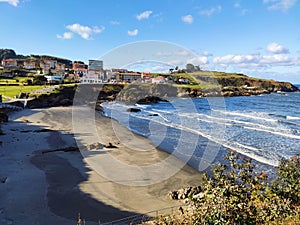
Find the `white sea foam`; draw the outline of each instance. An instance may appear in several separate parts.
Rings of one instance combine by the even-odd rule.
[[[212,118],[212,120],[207,120],[199,118],[197,118],[198,120],[209,123],[217,123],[222,125],[231,126],[237,126],[235,125],[240,124],[245,125],[241,127],[249,130],[254,130],[258,131],[272,134],[288,138],[295,139],[300,139],[300,136],[292,134],[290,129],[275,127],[271,127],[263,125],[256,123],[247,122],[234,120],[224,119],[227,122],[220,121],[220,118]]]
[[[258,120],[260,120],[270,122],[278,122],[278,120],[270,118],[263,117],[266,116],[265,114],[259,117],[260,116],[256,116],[249,114],[248,114],[245,112],[234,112],[228,111],[216,110],[212,110],[223,114],[230,115],[244,117],[253,119]]]
[[[143,111],[146,112],[150,114],[156,114],[160,117],[167,122],[171,122],[171,120],[170,120],[166,117],[162,115],[162,114],[155,111],[145,110]]]
[[[275,153],[271,153],[262,149],[258,149],[250,146],[243,145],[239,143],[235,142],[230,142],[225,140],[221,138],[216,138],[216,136],[210,135],[204,132],[187,127],[180,125],[182,124],[171,123],[167,123],[152,118],[148,118],[142,117],[138,115],[133,115],[138,118],[145,119],[158,123],[162,125],[174,128],[199,135],[207,139],[225,147],[233,150],[251,158],[262,163],[267,164],[273,166],[278,166],[279,160],[279,156]],[[259,153],[260,154],[255,154],[255,153]]]
[[[300,120],[300,117],[286,116],[286,119],[289,120]]]
[[[272,122],[270,123],[278,122],[278,120],[266,117],[266,114],[261,113],[261,117],[259,113],[252,114],[240,112],[233,112],[218,110],[214,110],[212,115],[197,113],[181,113],[174,110],[164,110],[160,109],[150,110],[145,110],[145,106],[136,105],[136,107],[141,108],[142,113],[131,113],[130,116],[141,119],[146,120],[169,127],[196,134],[222,146],[236,151],[244,155],[252,158],[258,161],[269,165],[276,166],[278,165],[280,157],[275,153],[268,150],[257,148],[233,141],[225,140],[225,134],[218,134],[218,130],[220,127],[231,126],[238,126],[242,129],[254,130],[294,139],[300,139],[300,136],[295,135],[283,126],[282,127],[277,124],[276,126],[267,126],[265,122]],[[127,108],[133,107],[120,104],[108,104],[104,106],[113,111],[115,110],[124,115],[128,115]],[[203,122],[204,127],[196,129],[197,121],[195,124],[195,120]],[[253,120],[251,121],[243,121],[242,118],[248,118]],[[204,123],[213,124],[213,125],[207,128]],[[150,117],[149,114],[158,114],[154,117]],[[295,119],[295,117],[291,117],[290,119]],[[137,133],[139,131],[133,130]],[[261,120],[261,123],[257,122]],[[236,116],[233,118],[229,117]]]
[[[300,136],[295,135],[291,134],[278,132],[267,130],[262,129],[253,127],[244,127],[245,129],[254,130],[258,131],[263,132],[274,134],[280,136],[281,136],[292,139],[299,139],[300,141]]]

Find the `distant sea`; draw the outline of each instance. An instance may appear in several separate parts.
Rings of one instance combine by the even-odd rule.
[[[115,119],[132,131],[151,139],[154,144],[164,150],[187,162],[192,166],[200,171],[206,170],[209,165],[219,161],[229,148],[247,156],[265,165],[276,166],[281,158],[290,158],[300,151],[300,92],[294,93],[275,93],[258,96],[221,98],[177,98],[167,99],[170,101],[151,105],[138,105],[130,106],[119,103],[105,103],[104,106],[106,115]],[[131,107],[137,108],[142,111],[135,113],[131,113],[126,110]]]

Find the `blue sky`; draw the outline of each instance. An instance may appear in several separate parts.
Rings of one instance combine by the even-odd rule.
[[[152,40],[160,41],[180,46],[177,53],[166,47],[161,49],[157,45],[157,56],[178,55],[186,55],[185,59],[180,58],[176,61],[173,56],[171,61],[164,60],[164,64],[176,65],[183,67],[188,62],[192,62],[205,68],[213,70],[232,72],[241,72],[252,76],[290,81],[294,83],[300,83],[300,31],[299,27],[300,15],[300,3],[296,0],[174,0],[71,0],[0,0],[0,48],[12,48],[19,54],[44,54],[53,55],[74,60],[81,60],[87,62],[88,59],[96,59],[121,46],[131,43]],[[152,50],[153,46],[145,44],[142,48],[145,52]],[[164,67],[159,65],[154,67],[158,70]],[[161,57],[157,57],[156,61],[161,61]]]

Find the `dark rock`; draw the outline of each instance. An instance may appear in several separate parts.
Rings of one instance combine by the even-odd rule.
[[[139,104],[155,104],[161,102],[168,102],[168,101],[159,97],[155,96],[148,96],[144,98],[137,101],[136,103]]]
[[[96,110],[102,113],[104,112],[104,108],[97,102],[95,106],[95,110]]]
[[[110,148],[110,149],[114,148],[118,148],[118,147],[114,145],[113,145],[110,141],[108,145],[104,145],[105,148]]]
[[[153,114],[149,114],[149,116],[159,116],[159,115],[155,113]]]
[[[8,115],[6,113],[2,112],[0,112],[0,123],[4,122],[8,122]]]
[[[1,183],[6,183],[7,179],[7,177],[2,177],[4,178],[1,178],[0,182],[1,180]]]
[[[59,101],[59,104],[62,106],[69,106],[73,104],[72,100],[68,99],[63,99]]]
[[[130,108],[126,110],[128,111],[126,112],[140,112],[142,110],[140,109],[134,108]]]

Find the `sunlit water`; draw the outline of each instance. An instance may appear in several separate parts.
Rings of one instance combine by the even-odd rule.
[[[152,140],[155,145],[168,152],[173,153],[178,157],[186,161],[200,171],[206,169],[207,165],[216,162],[225,154],[227,149],[231,149],[250,157],[257,161],[267,165],[276,166],[282,157],[289,158],[296,154],[300,149],[300,93],[274,93],[267,95],[244,97],[218,98],[199,98],[189,99],[177,98],[169,99],[169,102],[150,105],[138,105],[130,106],[119,103],[106,103],[103,105],[105,109],[105,114],[117,120],[134,132],[144,136]],[[133,107],[142,110],[136,113],[126,111]]]

